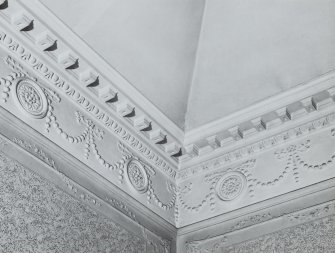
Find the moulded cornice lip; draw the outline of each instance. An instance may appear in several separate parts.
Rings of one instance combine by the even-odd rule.
[[[320,91],[334,86],[334,84],[322,83],[330,79],[335,79],[335,69],[322,75],[300,84],[293,88],[270,97],[254,104],[253,105],[238,111],[227,116],[211,122],[191,130],[186,131],[185,134],[183,145],[186,146],[195,142],[200,139],[208,137],[223,130],[233,127],[240,123],[243,123],[251,119],[254,119],[272,111],[276,110],[289,104],[300,100]]]
[[[98,66],[99,73],[100,73],[109,80],[121,91],[125,94],[143,110],[150,112],[150,117],[164,126],[164,130],[174,137],[181,143],[184,138],[184,131],[179,127],[154,105],[126,80],[127,79],[117,71],[96,52],[57,17],[42,3],[38,0],[30,0],[28,4],[28,1],[16,0],[30,11],[39,17],[48,27],[52,27],[53,31],[61,38],[67,38],[63,40],[69,44],[76,45],[76,53],[78,53],[85,59],[89,59],[90,64],[93,66]]]
[[[262,120],[263,115],[270,113],[278,114],[278,110],[282,110],[284,118],[288,113],[286,107],[295,102],[300,103],[304,99],[310,98],[317,93],[332,88],[332,92],[328,91],[329,95],[325,100],[326,105],[331,99],[333,103],[334,85],[326,80],[335,79],[335,71],[329,72],[311,81],[300,84],[296,87],[262,101],[228,116],[189,131],[184,132],[171,120],[136,89],[119,73],[58,18],[44,5],[38,0],[30,0],[30,1],[18,0],[14,1],[30,12],[35,15],[39,22],[46,26],[49,33],[63,41],[71,52],[79,56],[79,67],[81,62],[89,66],[89,70],[96,74],[97,76],[107,80],[101,88],[103,89],[115,86],[117,95],[118,90],[123,93],[123,102],[129,110],[130,107],[139,111],[139,116],[143,118],[145,123],[152,122],[155,127],[155,129],[145,136],[141,130],[137,129],[134,122],[131,123],[137,134],[147,139],[149,144],[158,148],[162,154],[181,169],[188,164],[190,160],[195,161],[201,156],[201,160],[208,159],[208,154],[215,155],[223,152],[212,152],[218,150],[235,148],[237,142],[235,138],[244,140],[251,135],[258,138],[263,138],[271,127],[268,128]],[[232,141],[223,141],[216,135],[229,131],[232,128],[236,129],[230,135],[228,139],[232,139]],[[245,131],[240,127],[244,124],[251,124],[252,129],[247,129]],[[306,113],[299,114],[297,117],[302,118],[306,116]],[[276,121],[282,121],[281,116],[277,115]],[[62,72],[72,72],[67,67]],[[85,85],[81,79],[77,85]],[[161,145],[163,140],[167,140],[167,144]],[[301,109],[306,110],[309,104]],[[99,104],[107,101],[99,100]],[[126,117],[120,114],[119,117]],[[318,111],[317,105],[315,110]],[[34,44],[38,44],[37,40]]]

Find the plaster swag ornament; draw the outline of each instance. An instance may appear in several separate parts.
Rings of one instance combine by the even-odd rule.
[[[28,50],[5,31],[1,28],[0,33],[0,45],[13,54],[20,60],[26,63],[36,75],[41,75],[44,81],[53,85],[57,91],[61,92],[73,101],[101,123],[115,136],[120,138],[135,150],[140,153],[163,171],[167,175],[173,179],[176,177],[176,170],[170,163],[170,162],[160,155],[146,144],[140,139],[127,130],[123,123],[116,120],[114,116],[101,108],[85,95],[80,92],[75,86],[66,81],[53,70],[52,68],[42,61],[34,54]],[[4,102],[6,102],[9,96],[10,86],[12,85],[12,81],[20,75],[19,77],[30,76],[25,73],[22,67],[11,57],[7,57],[11,59],[11,63],[6,63],[16,70],[7,78],[0,79],[0,86],[4,86],[1,96]],[[49,106],[46,121],[46,131],[48,132],[54,117],[52,113],[53,108],[50,104],[50,100],[47,95]],[[64,138],[66,138],[66,134],[63,134]],[[103,163],[103,159],[98,162]],[[124,116],[128,116],[127,112]],[[144,135],[148,137],[152,135]],[[69,138],[70,142],[73,139]]]
[[[296,138],[308,135],[314,132],[327,127],[335,124],[335,113],[331,113],[327,115],[315,120],[307,122],[299,126],[254,143],[233,151],[231,151],[219,157],[188,168],[183,170],[178,173],[177,178],[182,179],[186,179],[191,177],[199,173],[207,171],[213,171],[222,167],[229,163],[240,160],[271,148],[281,145],[286,142]],[[269,181],[267,182],[261,182],[267,184]]]

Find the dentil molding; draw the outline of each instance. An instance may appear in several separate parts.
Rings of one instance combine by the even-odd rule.
[[[2,46],[11,51],[11,53],[15,53],[18,58],[26,63],[30,67],[32,68],[35,74],[43,76],[47,82],[52,84],[59,90],[77,104],[81,106],[84,110],[92,115],[112,133],[119,138],[125,141],[145,157],[145,159],[151,160],[154,165],[160,167],[164,173],[173,178],[176,176],[176,167],[163,158],[152,149],[139,139],[142,139],[134,135],[123,126],[110,112],[110,109],[108,112],[98,106],[76,88],[70,84],[57,74],[36,56],[19,43],[5,31],[0,31],[0,41]],[[3,98],[6,99],[7,95],[3,95]]]
[[[70,76],[78,89],[94,99],[88,103],[82,101],[78,103],[86,103],[83,107],[93,112],[94,116],[106,120],[110,113],[119,120],[118,124],[124,124],[140,137],[145,139],[152,150],[146,146],[144,154],[147,158],[152,160],[165,171],[175,174],[174,166],[187,170],[195,165],[212,158],[217,154],[224,155],[228,154],[245,140],[255,139],[257,141],[264,139],[267,134],[303,119],[313,117],[321,111],[334,105],[333,97],[334,93],[334,72],[286,92],[255,107],[252,111],[248,110],[226,120],[237,124],[228,125],[221,121],[194,131],[185,135],[170,121],[125,81],[115,70],[108,66],[71,31],[64,25],[46,8],[38,0],[31,0],[28,5],[25,1],[12,0],[4,2],[1,6],[0,14],[7,26],[14,30],[17,36],[24,39],[35,51],[42,55],[60,71],[65,76]],[[58,80],[59,87],[65,85],[65,90],[71,96],[79,96],[73,87],[66,87],[70,84],[62,84],[62,80]],[[55,73],[47,73],[46,65],[40,63],[39,66],[33,66],[46,75],[51,75]],[[57,79],[57,76],[49,76],[49,79]],[[101,66],[100,70],[95,69],[97,65]],[[165,158],[161,161],[160,154]],[[180,177],[184,176],[185,172],[183,171]],[[40,22],[45,18],[47,22]],[[74,45],[69,45],[69,40]],[[151,153],[146,155],[149,149]],[[97,63],[94,66],[91,62]],[[158,154],[152,151],[156,150]]]
[[[129,147],[127,141],[133,141],[130,135],[123,136],[119,142],[118,147],[123,156],[121,160],[113,163],[109,162],[98,147],[107,134],[96,122],[79,111],[75,111],[73,116],[77,124],[81,126],[82,132],[74,135],[67,130],[58,119],[55,110],[62,102],[62,97],[55,91],[40,84],[35,76],[31,74],[12,57],[5,57],[5,63],[13,69],[10,74],[1,78],[0,83],[2,87],[2,103],[6,105],[11,97],[14,103],[22,113],[35,120],[44,120],[44,130],[47,136],[51,129],[65,142],[75,146],[79,144],[84,144],[82,155],[85,160],[95,160],[104,169],[116,174],[120,185],[126,184],[136,194],[145,194],[148,206],[155,205],[162,210],[173,212],[174,221],[177,226],[191,223],[193,215],[206,219],[217,213],[221,214],[225,212],[218,203],[229,202],[244,199],[240,196],[248,191],[249,198],[254,198],[257,188],[268,187],[274,187],[281,184],[291,171],[296,182],[299,182],[299,167],[321,170],[332,165],[332,158],[315,165],[302,160],[299,153],[310,148],[308,140],[298,145],[292,145],[280,152],[275,153],[276,159],[281,160],[288,154],[287,164],[276,177],[266,180],[257,179],[252,171],[257,159],[251,159],[232,169],[228,168],[217,172],[212,172],[205,175],[201,188],[206,196],[198,198],[197,203],[188,203],[190,197],[198,195],[191,191],[193,186],[197,182],[187,181],[181,182],[177,188],[173,183],[166,182],[166,192],[170,196],[169,200],[162,200],[154,186],[153,180],[156,175],[156,169],[132,152],[133,145]],[[257,150],[264,152],[267,148],[282,144],[290,140],[330,126],[334,123],[335,114],[330,114],[324,117],[287,131],[256,144],[265,148]],[[185,220],[184,215],[190,212],[194,213]],[[200,212],[207,213],[207,216],[197,216]],[[6,41],[7,35],[3,34],[1,41]],[[225,163],[216,163],[215,166],[222,167]],[[15,42],[11,38],[9,45]],[[224,162],[231,160],[223,158]],[[120,133],[122,129],[118,128]]]
[[[321,122],[325,124],[319,124],[320,128],[313,135],[305,136],[302,135],[290,143],[285,143],[274,149],[266,151],[251,159],[229,165],[219,165],[214,169],[178,183],[177,199],[175,215],[176,219],[176,224],[181,227],[205,220],[218,215],[224,215],[235,210],[264,201],[271,201],[272,198],[285,194],[288,196],[295,191],[331,178],[335,177],[334,165],[335,159],[335,151],[334,147],[335,137],[335,130],[329,122],[330,117],[325,117]]]
[[[0,30],[0,46],[6,53],[4,61],[11,71],[0,78],[1,107],[13,114],[80,160],[89,167],[95,169],[123,191],[177,227],[182,227],[217,216],[223,216],[240,208],[269,200],[279,195],[288,194],[308,186],[334,177],[335,151],[333,147],[335,114],[334,109],[334,91],[333,74],[307,85],[306,90],[299,95],[294,102],[286,100],[284,104],[270,112],[264,112],[256,117],[250,115],[235,126],[217,130],[214,134],[190,141],[185,145],[161,126],[165,124],[155,122],[148,113],[144,113],[140,104],[135,103],[110,80],[96,70],[89,61],[70,46],[63,37],[41,22],[39,8],[36,15],[24,2],[12,0],[0,3],[0,21],[3,25]],[[75,194],[78,190],[60,171],[41,148],[20,138],[12,138],[11,141],[51,166]],[[136,212],[119,199],[107,196],[102,199],[135,222],[139,219]],[[239,230],[247,224],[270,219],[269,213],[239,221],[231,231]],[[100,206],[102,201],[84,193],[81,198],[88,203]],[[215,251],[227,243],[228,237],[224,236],[215,243]],[[194,241],[188,243],[189,248],[196,248],[204,242]],[[7,144],[0,140],[0,147]],[[111,147],[115,153],[109,155]],[[160,244],[167,245],[163,239]]]

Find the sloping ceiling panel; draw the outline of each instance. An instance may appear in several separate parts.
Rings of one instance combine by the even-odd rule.
[[[162,0],[149,1],[141,0],[136,1],[128,0],[98,0],[93,2],[86,0],[60,0],[56,1],[50,0],[40,0],[75,32],[81,37],[112,66],[122,74],[125,78],[181,128],[183,128],[191,79],[204,6],[204,0],[174,0],[170,1]]]
[[[318,1],[310,0],[256,0],[248,1],[212,0],[207,2],[198,52],[197,64],[189,101],[186,124],[186,130],[190,130],[230,114],[275,94],[279,93],[331,70],[335,68],[335,2],[330,0],[322,0]]]

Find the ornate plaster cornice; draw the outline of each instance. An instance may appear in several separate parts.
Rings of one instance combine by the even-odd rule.
[[[98,118],[108,121],[108,115],[113,115],[113,119],[120,121],[118,125],[124,125],[129,128],[160,153],[161,153],[168,162],[173,164],[175,161],[175,157],[179,156],[181,147],[178,140],[169,133],[141,109],[141,106],[135,104],[130,97],[125,94],[120,87],[124,87],[126,81],[110,67],[109,71],[113,71],[114,78],[107,78],[105,74],[96,69],[93,65],[63,39],[54,32],[36,17],[33,12],[27,8],[32,5],[43,6],[37,1],[31,1],[26,7],[24,2],[12,0],[6,1],[0,6],[0,14],[3,18],[3,22],[14,30],[20,38],[24,38],[27,43],[35,50],[49,61],[53,63],[48,66],[40,57],[28,55],[35,55],[22,47],[24,46],[13,38],[4,41],[4,45],[14,52],[19,54],[20,58],[24,60],[32,67],[43,75],[71,96],[77,99],[81,98],[79,90],[91,97],[92,101],[87,98],[85,103],[82,98],[80,101],[86,109],[92,111]],[[54,65],[68,78],[72,80],[75,85],[71,85],[53,71],[50,65]],[[137,91],[136,96],[141,96]],[[135,88],[131,90],[135,93]],[[153,156],[152,151],[149,156]],[[131,85],[126,84],[128,88]],[[160,158],[154,158],[156,161]]]
[[[260,142],[268,140],[267,136],[271,133],[295,124],[299,121],[307,121],[317,115],[322,115],[323,111],[334,107],[335,84],[335,73],[332,72],[298,87],[283,93],[275,97],[262,102],[237,114],[218,121],[195,130],[185,138],[184,149],[183,155],[179,157],[181,170],[202,162],[215,154],[221,153],[230,153],[235,149],[234,146],[247,142],[251,139],[255,142]],[[239,124],[233,125],[229,122],[240,122]]]
[[[195,164],[203,163],[218,155],[222,159],[233,160],[249,152],[246,148],[236,149],[236,147],[253,139],[253,143],[248,148],[252,153],[262,149],[263,144],[272,140],[268,135],[290,125],[294,125],[296,121],[306,120],[333,106],[335,87],[333,81],[335,74],[329,73],[317,79],[299,86],[228,117],[185,134],[179,131],[170,120],[165,117],[146,99],[142,96],[119,74],[90,49],[82,40],[71,31],[37,0],[27,2],[19,0],[3,1],[0,7],[0,16],[7,27],[15,31],[15,37],[3,41],[3,46],[15,54],[35,71],[44,76],[47,81],[52,83],[106,126],[120,138],[128,138],[128,144],[173,178],[179,169],[178,177],[182,178],[192,170],[193,174],[200,170]],[[29,51],[20,44],[17,38],[24,41],[33,51]],[[48,18],[46,22],[41,22],[44,18]],[[226,122],[238,122],[232,125]],[[95,69],[98,64],[100,69]]]
[[[27,131],[26,127],[20,125],[13,117],[0,110],[0,116],[3,123],[0,136],[0,150],[12,157],[18,157],[19,162],[23,163],[32,159],[38,163],[41,162],[50,169],[55,176],[50,177],[57,182],[61,181],[61,186],[82,201],[96,208],[100,211],[104,212],[106,207],[117,210],[127,216],[138,225],[153,228],[156,232],[159,227],[172,229],[173,225],[169,224],[159,215],[155,215],[149,208],[145,208],[142,204],[136,202],[130,204],[129,196],[121,193],[116,187],[109,183],[108,187],[104,187],[103,181],[98,182],[100,179],[73,156],[64,151],[60,152],[60,148],[52,144],[48,140],[32,129]],[[119,151],[124,154],[121,159],[116,163],[119,168],[126,171],[126,166],[122,169],[123,160],[135,159],[129,151],[120,143]],[[83,183],[83,176],[81,173],[85,174],[84,179],[88,174],[91,181],[90,185],[101,185],[101,190],[92,190]],[[153,188],[149,195],[153,195],[158,196]],[[174,229],[167,233],[173,236]],[[49,170],[41,169],[50,175]],[[163,204],[161,209],[166,208]],[[149,182],[150,186],[154,180]]]
[[[200,163],[194,166],[188,167],[179,171],[177,175],[177,179],[182,180],[186,179],[199,174],[210,171],[223,166],[228,165],[234,162],[245,159],[252,156],[264,151],[293,140],[298,137],[305,136],[314,132],[333,125],[335,124],[335,113],[329,113],[324,116],[307,122],[308,123],[301,124],[285,131],[279,132],[279,133],[244,146],[231,151],[226,152],[211,159]],[[330,111],[333,111],[332,107]]]
[[[174,178],[176,174],[176,167],[156,152],[148,145],[141,141],[142,138],[135,135],[125,126],[112,116],[110,112],[103,109],[93,102],[89,97],[82,93],[76,88],[60,76],[49,66],[15,40],[9,33],[2,30],[0,33],[0,45],[16,55],[20,59],[33,69],[35,74],[36,73],[43,76],[48,83],[52,83],[59,90],[77,104],[79,105],[98,120],[116,136],[127,143],[133,148],[156,166],[160,167],[166,174],[172,178]],[[5,94],[3,98],[8,97]]]

